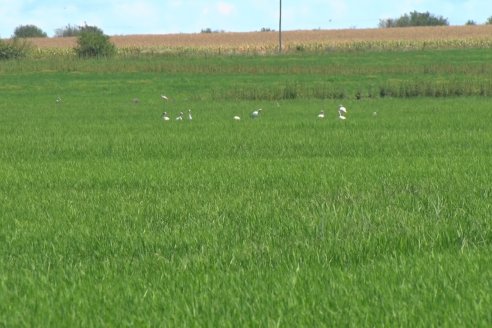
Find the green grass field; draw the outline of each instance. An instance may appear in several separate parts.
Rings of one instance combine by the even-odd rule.
[[[408,52],[360,52],[317,55],[204,57],[155,57],[106,61],[61,61],[49,60],[0,62],[0,326],[72,327],[77,326],[206,326],[210,327],[423,326],[491,327],[492,321],[492,131],[490,51],[469,49]],[[175,114],[192,108],[194,121],[164,122],[159,118],[164,110]],[[342,102],[349,110],[346,122],[337,119],[337,106]],[[254,121],[248,114],[261,106],[264,116]],[[323,109],[327,117],[321,121],[315,117]],[[172,98],[166,103],[159,98],[163,93]],[[241,115],[242,121],[232,121],[233,115]]]

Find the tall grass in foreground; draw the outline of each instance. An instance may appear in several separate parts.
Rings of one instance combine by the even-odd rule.
[[[177,61],[117,62],[40,63],[16,68],[1,66],[0,145],[0,326],[299,326],[491,326],[492,264],[491,196],[492,116],[488,97],[404,98],[343,98],[349,111],[347,121],[338,121],[336,110],[340,100],[309,98],[245,100],[226,95],[239,86],[266,88],[272,83],[296,83],[306,86],[309,79],[337,83],[346,88],[364,87],[381,80],[417,78],[422,68],[435,69],[432,76],[466,78],[466,67],[487,67],[481,53],[471,51],[466,62],[457,54],[444,52],[455,65],[447,71],[424,53],[402,72],[404,58],[373,56],[328,59],[324,57],[278,58],[193,58],[185,65]],[[164,123],[159,117],[164,110],[175,116],[178,111],[193,109],[194,121]],[[249,111],[262,106],[265,113],[259,120],[248,120]],[[336,66],[345,73],[336,78],[324,73]],[[315,120],[321,108],[328,114],[324,121]],[[172,100],[164,104],[158,96],[165,91]],[[211,101],[215,89],[223,88],[222,96]],[[235,123],[231,116],[239,115],[244,119]],[[285,69],[287,78],[275,73]]]

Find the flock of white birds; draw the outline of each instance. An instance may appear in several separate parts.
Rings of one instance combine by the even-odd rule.
[[[343,105],[339,105],[338,110],[338,118],[342,120],[346,120],[347,109]],[[262,108],[254,110],[249,116],[253,119],[259,118],[262,112]],[[161,117],[165,121],[170,121],[171,119],[167,112],[163,112]],[[184,112],[179,112],[178,116],[174,119],[177,121],[182,121],[184,118]],[[318,119],[325,119],[325,114],[323,109],[317,116]],[[192,120],[192,112],[190,108],[188,111],[188,120]],[[165,95],[161,95],[161,99],[168,102],[169,98]],[[233,120],[240,121],[241,117],[238,115],[233,116]]]
[[[342,120],[346,120],[347,109],[343,105],[339,105],[338,110],[338,118]],[[259,118],[262,112],[262,108],[254,110],[249,116],[253,119]],[[168,112],[163,112],[161,116],[163,121],[171,121],[171,118]],[[184,120],[185,116],[182,110],[175,119],[176,121],[180,121]],[[322,110],[317,116],[318,119],[325,119],[325,112]],[[191,121],[193,118],[191,109],[189,109],[187,118]],[[169,98],[165,95],[161,95],[161,99],[168,102]],[[240,121],[241,117],[237,115],[233,116],[233,120]],[[56,99],[56,103],[58,104],[62,102],[60,95]],[[139,103],[139,98],[133,98],[133,103]],[[377,115],[375,111],[372,115]]]
[[[162,115],[162,119],[165,121],[169,121],[171,120],[169,115],[167,112],[163,112]],[[180,112],[176,118],[174,119],[181,122],[184,118],[184,113],[182,112]],[[192,120],[193,119],[192,114],[192,112],[190,108],[188,111],[188,120]]]

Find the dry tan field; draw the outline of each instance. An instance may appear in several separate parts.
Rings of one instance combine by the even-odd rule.
[[[282,43],[285,50],[297,50],[301,47],[307,50],[315,50],[335,48],[403,48],[430,47],[492,47],[492,25],[479,25],[475,26],[457,26],[361,29],[319,30],[283,31]],[[111,41],[120,49],[144,49],[157,52],[161,49],[189,49],[219,51],[258,52],[268,52],[274,50],[278,45],[278,32],[226,32],[224,33],[169,34],[157,35],[137,35],[111,36]],[[41,51],[51,48],[73,48],[76,44],[76,38],[71,37],[63,38],[36,38],[30,39],[33,45]]]
[[[286,45],[290,43],[302,43],[336,41],[385,41],[408,40],[433,40],[440,39],[444,40],[465,39],[483,39],[488,40],[492,39],[492,25],[479,25],[475,26],[418,27],[403,28],[367,29],[321,30],[283,31],[283,41]],[[169,47],[208,47],[212,45],[217,46],[239,46],[278,43],[278,32],[227,32],[222,33],[173,34],[153,35],[138,35],[112,36],[111,40],[118,47],[127,47],[131,46],[146,47],[164,46]],[[66,38],[41,38],[31,39],[34,45],[40,47],[74,47],[77,39],[70,37]]]

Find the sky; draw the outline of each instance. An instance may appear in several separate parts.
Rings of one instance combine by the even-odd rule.
[[[21,25],[35,25],[50,36],[54,35],[56,29],[62,29],[68,25],[77,26],[86,24],[99,27],[108,35],[191,33],[198,33],[203,29],[221,30],[229,32],[241,32],[256,31],[266,28],[278,30],[279,6],[280,0],[96,0],[0,0],[0,38],[7,38],[13,35],[15,28]],[[338,29],[357,28],[377,28],[380,19],[397,18],[412,11],[425,12],[446,18],[451,25],[464,25],[469,19],[479,24],[485,23],[492,14],[492,0],[377,0],[373,1],[355,0],[282,0],[282,30]]]

